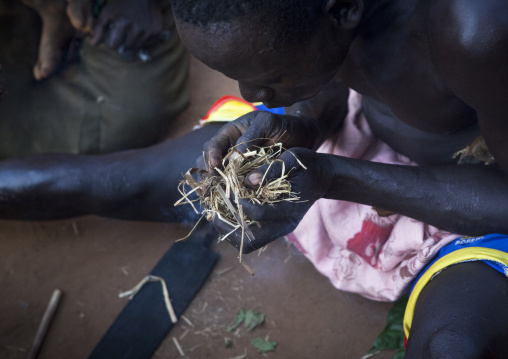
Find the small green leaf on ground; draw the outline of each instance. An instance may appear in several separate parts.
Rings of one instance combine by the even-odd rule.
[[[253,310],[249,309],[245,312],[242,310],[240,310],[237,315],[235,323],[227,328],[227,331],[230,332],[235,329],[243,323],[247,331],[251,331],[252,330],[263,323],[265,319],[265,315],[261,312],[255,313]]]
[[[394,359],[399,359],[404,357],[405,350],[404,345],[404,341],[403,320],[405,309],[407,305],[408,297],[404,296],[395,302],[393,306],[390,310],[387,317],[387,323],[385,327],[375,340],[373,347],[367,352],[364,358],[370,357],[384,350],[397,350]]]
[[[253,330],[255,328],[260,325],[264,322],[265,316],[263,313],[254,313],[250,308],[245,314],[245,328],[249,331]]]
[[[402,348],[398,350],[397,351],[394,356],[393,359],[404,359],[404,357],[406,353],[405,349],[403,348]]]
[[[233,340],[227,337],[224,338],[225,343],[225,347],[227,348],[231,348],[235,345],[234,344]]]
[[[262,354],[268,352],[275,351],[275,347],[276,347],[278,343],[274,341],[270,341],[262,338],[256,338],[251,341],[251,343],[258,351],[258,353]]]
[[[227,328],[228,333],[229,332],[237,328],[245,319],[246,315],[244,311],[242,310],[240,310],[237,315],[237,317],[235,323],[231,326]]]

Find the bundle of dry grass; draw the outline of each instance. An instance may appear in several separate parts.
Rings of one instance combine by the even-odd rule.
[[[250,240],[254,240],[254,236],[248,226],[254,224],[260,226],[260,224],[247,218],[239,201],[244,198],[258,204],[274,204],[281,201],[300,201],[298,195],[291,190],[291,185],[287,179],[291,169],[287,170],[283,162],[278,159],[284,150],[281,143],[277,143],[271,146],[265,147],[252,146],[253,150],[245,153],[240,152],[233,146],[222,161],[224,170],[216,169],[219,175],[215,176],[204,170],[193,168],[183,175],[184,179],[180,183],[178,188],[183,197],[174,205],[190,204],[199,215],[194,203],[199,202],[203,209],[200,214],[210,221],[216,217],[232,226],[233,230],[219,239],[223,240],[239,228],[242,230],[242,235],[239,261],[253,274],[241,259],[245,236]],[[260,186],[256,191],[244,186],[245,177],[254,170],[264,165],[268,166]],[[280,177],[269,181],[265,184],[265,176],[271,166],[278,161],[282,163],[282,172]],[[194,199],[189,198],[192,193],[196,193],[199,197]],[[194,178],[195,173],[199,175],[199,181]],[[305,169],[307,168],[297,159],[298,163]],[[191,190],[187,190],[186,185],[190,186]]]

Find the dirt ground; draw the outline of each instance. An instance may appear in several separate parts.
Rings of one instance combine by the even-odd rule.
[[[118,299],[118,293],[133,287],[151,270],[176,239],[186,236],[190,227],[170,224],[118,221],[89,216],[64,221],[34,222],[0,221],[0,358],[13,359],[26,357],[51,294],[55,288],[60,288],[65,294],[40,354],[40,358],[86,358],[125,305],[127,299]],[[224,243],[213,244],[212,248],[220,255],[219,262],[198,295],[184,314],[193,325],[181,319],[155,353],[154,358],[181,358],[173,339],[177,340],[187,358],[261,358],[249,341],[257,337],[267,338],[278,343],[275,351],[265,355],[269,358],[284,358],[359,359],[369,349],[378,333],[383,329],[390,304],[374,302],[353,294],[337,291],[295,248],[281,239],[269,245],[265,251],[249,255],[246,260],[256,273],[254,278],[238,264],[236,250]],[[218,98],[226,94],[238,95],[236,83],[192,60],[191,69],[192,105],[174,126],[174,137],[190,130]],[[265,324],[249,333],[243,329],[231,333],[226,332],[226,328],[233,323],[239,309],[263,312],[266,316]],[[225,336],[233,341],[233,348],[226,348]],[[383,353],[374,358],[391,358],[394,353]]]

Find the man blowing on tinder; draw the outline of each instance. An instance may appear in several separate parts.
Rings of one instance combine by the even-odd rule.
[[[196,145],[215,135],[205,146],[205,164],[211,172],[235,143],[262,144],[273,142],[259,138],[279,139],[308,168],[303,170],[290,152],[282,155],[286,168],[294,168],[289,178],[293,189],[305,202],[262,206],[244,202],[244,213],[262,225],[250,227],[256,239],[243,247],[248,253],[286,234],[336,287],[379,300],[393,300],[412,289],[404,326],[408,341],[406,358],[505,358],[508,335],[508,283],[507,279],[508,247],[508,165],[508,2],[499,0],[171,0],[179,34],[190,52],[205,64],[238,81],[243,96],[249,101],[261,101],[269,107],[286,106],[285,116],[256,110],[221,128],[217,134],[213,123],[180,139],[145,149],[101,156],[52,156],[0,163],[0,217],[49,219],[90,213],[117,218],[153,220],[176,220],[168,206],[180,198],[175,186],[200,153]],[[256,187],[261,179],[262,168],[249,175],[246,185]],[[222,234],[230,232],[229,226],[217,219],[213,223]],[[282,166],[272,166],[267,178],[278,176]],[[240,234],[228,237],[234,246],[239,246]]]
[[[254,1],[222,1],[211,7],[211,1],[172,1],[180,34],[189,51],[204,63],[238,81],[243,98],[252,102],[262,102],[269,107],[287,106],[286,116],[254,111],[223,127],[205,146],[205,162],[210,171],[219,166],[229,147],[250,140],[241,149],[253,144],[264,145],[272,141],[255,139],[278,139],[309,168],[303,170],[291,154],[282,155],[286,168],[295,168],[289,177],[294,190],[307,202],[264,206],[243,202],[245,214],[261,223],[261,228],[251,227],[256,239],[245,251],[251,251],[287,234],[330,280],[336,287],[381,300],[394,300],[412,284],[415,276],[422,275],[412,292],[413,307],[406,314],[405,327],[408,338],[407,358],[481,358],[506,356],[507,318],[508,281],[506,277],[508,237],[491,233],[508,233],[508,100],[508,4],[502,1],[342,0],[278,1],[261,4]],[[266,167],[250,174],[245,184],[256,188]],[[217,218],[214,223],[224,235],[232,229]],[[268,178],[278,176],[283,165],[271,167]],[[238,247],[240,232],[231,241]],[[423,269],[432,260],[435,267]],[[445,269],[430,282],[428,278]]]

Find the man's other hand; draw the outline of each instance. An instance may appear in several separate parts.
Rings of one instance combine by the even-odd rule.
[[[258,222],[260,226],[253,225],[249,226],[255,238],[252,242],[244,237],[243,253],[247,253],[260,248],[276,239],[292,232],[315,201],[324,196],[330,187],[331,178],[329,175],[332,171],[328,155],[323,155],[305,148],[294,148],[286,151],[279,157],[279,161],[274,162],[271,166],[265,165],[252,172],[246,177],[245,185],[253,189],[258,189],[264,176],[263,185],[274,179],[280,178],[283,174],[289,174],[288,179],[291,184],[291,190],[300,198],[296,201],[284,201],[273,204],[260,205],[245,199],[240,200],[244,213],[250,220]],[[230,233],[234,228],[216,217],[213,224],[222,235]],[[236,248],[240,249],[242,228],[227,236],[227,240]]]
[[[314,148],[319,136],[319,130],[315,121],[306,117],[300,117],[285,115],[279,115],[263,111],[254,111],[240,117],[234,121],[224,125],[214,137],[204,145],[204,154],[202,158],[198,158],[198,163],[204,161],[203,167],[212,172],[216,166],[220,168],[223,157],[227,154],[230,148],[236,145],[237,150],[243,153],[247,151],[249,147],[254,146],[266,147],[278,142],[282,143],[283,147],[287,149],[295,147]]]

